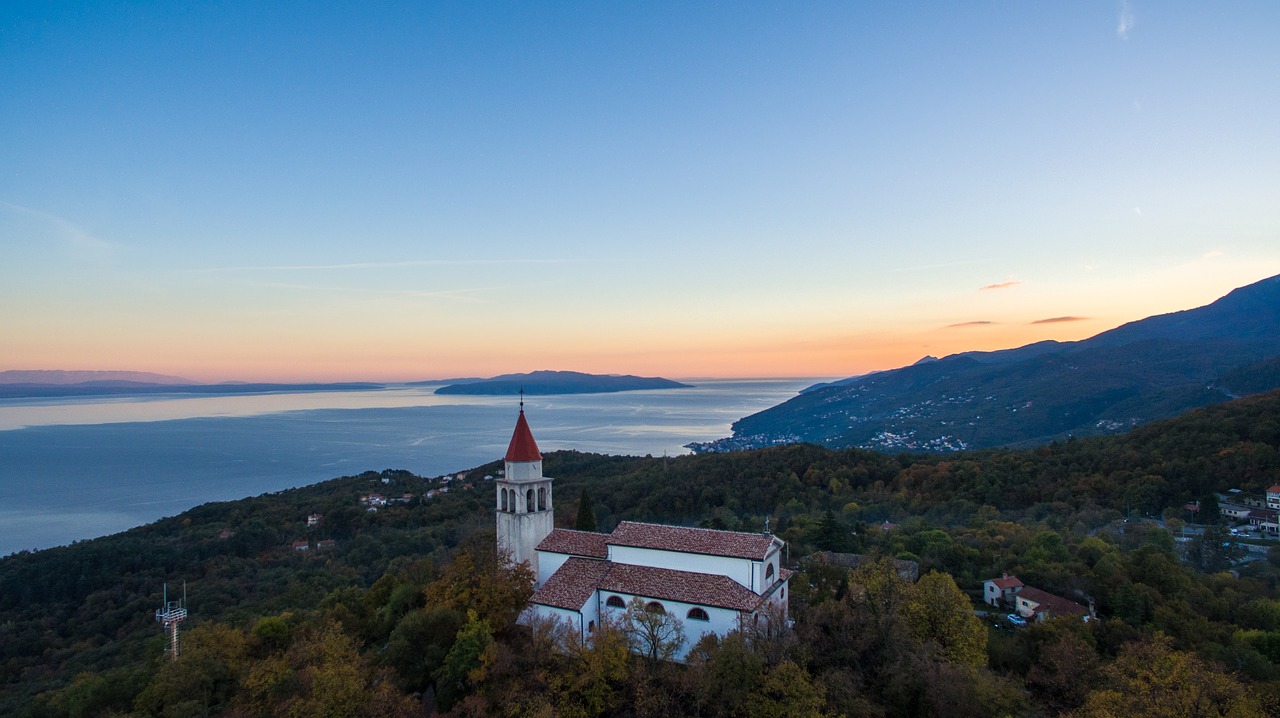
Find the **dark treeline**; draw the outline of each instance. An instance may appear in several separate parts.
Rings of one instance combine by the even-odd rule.
[[[529,592],[528,578],[492,555],[492,485],[478,478],[500,466],[479,467],[446,494],[366,512],[358,498],[371,492],[420,495],[432,482],[401,471],[373,472],[256,498],[206,506],[115,536],[0,560],[0,714],[29,716],[162,715],[418,715],[437,708],[459,715],[1280,715],[1280,553],[1237,564],[1241,549],[1218,528],[1181,542],[1174,535],[1189,516],[1183,504],[1232,488],[1259,493],[1280,481],[1280,393],[1200,410],[1123,436],[1066,441],[1031,450],[996,450],[938,456],[891,455],[799,445],[752,452],[671,458],[611,457],[559,451],[546,457],[547,474],[556,478],[557,525],[571,527],[588,514],[604,532],[625,519],[758,531],[768,527],[790,542],[795,629],[785,635],[740,634],[700,645],[686,667],[642,660],[629,653],[627,624],[600,631],[585,648],[552,626],[516,626],[514,618]],[[1057,620],[1017,631],[975,613],[982,580],[1005,572],[1041,589],[1097,606],[1100,621]],[[169,661],[155,616],[166,580],[172,592],[187,584],[191,615],[180,661]],[[919,561],[921,581],[907,584],[882,561],[853,572],[801,560],[817,550]]]

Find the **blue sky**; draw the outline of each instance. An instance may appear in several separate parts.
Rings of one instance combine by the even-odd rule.
[[[1142,316],[1201,305],[1240,285],[1280,272],[1280,57],[1280,7],[1273,3],[869,4],[506,4],[11,3],[0,13],[0,337],[0,368],[135,369],[211,379],[406,379],[551,368],[680,376],[843,375],[908,363],[919,356],[1083,337]]]

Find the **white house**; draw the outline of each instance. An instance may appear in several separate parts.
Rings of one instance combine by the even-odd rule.
[[[984,602],[989,605],[997,607],[1001,605],[1014,605],[1015,594],[1023,588],[1024,584],[1015,576],[1010,576],[1006,573],[1000,578],[987,579],[984,583]]]
[[[765,620],[787,620],[789,579],[793,572],[780,566],[786,543],[771,534],[723,531],[624,521],[610,534],[552,528],[551,478],[542,476],[541,458],[522,410],[507,453],[505,474],[497,481],[498,545],[513,561],[530,563],[538,582],[525,616],[542,616],[568,622],[584,640],[599,626],[603,617],[621,618],[631,600],[637,598],[649,608],[683,620],[685,643],[674,654],[679,661],[705,633],[722,636],[739,627]]]

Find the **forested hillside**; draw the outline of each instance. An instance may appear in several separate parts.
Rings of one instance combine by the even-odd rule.
[[[1001,446],[1031,446],[1066,437],[1113,434],[1138,425],[1239,396],[1280,388],[1280,277],[1272,277],[1238,289],[1204,307],[1141,319],[1078,342],[1045,341],[1009,350],[964,353],[825,385],[735,422],[733,438],[693,446],[704,451],[802,441],[838,448],[851,446],[896,451],[944,451]]]
[[[1280,392],[1199,410],[1119,436],[1059,442],[1029,450],[996,450],[937,456],[829,450],[809,445],[678,458],[612,457],[558,451],[545,457],[546,473],[556,478],[557,526],[574,526],[581,496],[588,497],[600,531],[628,519],[758,531],[768,527],[789,542],[795,627],[788,635],[746,634],[702,645],[687,666],[648,662],[628,655],[625,625],[598,632],[584,648],[549,626],[521,627],[512,622],[529,593],[528,575],[503,564],[492,551],[492,484],[479,479],[499,466],[480,467],[443,494],[367,512],[359,498],[372,492],[421,495],[431,481],[399,471],[372,472],[271,495],[202,507],[124,534],[0,560],[0,714],[28,716],[163,715],[418,715],[433,708],[459,715],[1170,715],[1176,707],[1199,705],[1184,715],[1280,715],[1280,551],[1237,565],[1239,550],[1217,529],[1177,542],[1186,503],[1232,487],[1256,492],[1280,481]],[[982,580],[1006,572],[1044,590],[1096,604],[1099,621],[1059,620],[1021,630],[974,614]],[[181,660],[169,662],[155,614],[165,580],[173,591],[186,582],[191,613]],[[802,560],[817,550],[919,561],[921,580],[907,584],[883,561],[853,571]]]

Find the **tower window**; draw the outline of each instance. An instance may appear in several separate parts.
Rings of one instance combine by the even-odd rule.
[[[536,510],[535,493],[533,489],[529,489],[526,496],[526,512],[533,512]]]
[[[765,575],[765,580],[771,579],[774,575],[774,566],[770,563],[767,567]]]
[[[538,510],[546,510],[547,506],[547,489],[544,487],[538,489]]]
[[[688,611],[687,618],[692,620],[709,621],[709,616],[706,611],[695,606]]]
[[[508,492],[505,488],[500,491],[501,501],[501,510],[505,512],[505,511],[509,511],[509,499]]]

